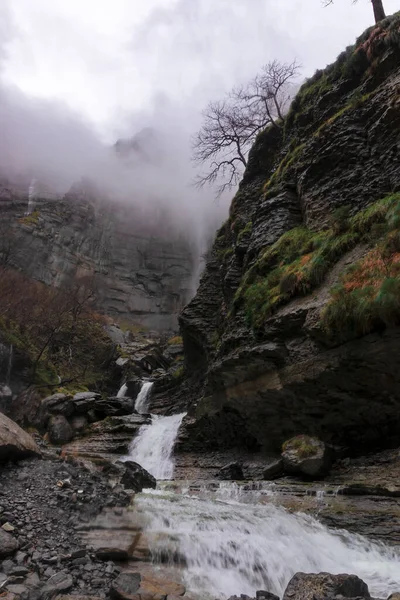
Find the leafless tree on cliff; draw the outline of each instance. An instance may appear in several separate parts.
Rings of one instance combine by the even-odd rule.
[[[274,60],[263,67],[262,72],[246,84],[235,88],[229,92],[224,100],[209,103],[203,113],[203,124],[193,141],[193,159],[195,164],[208,167],[205,175],[199,175],[195,183],[199,187],[221,181],[216,190],[218,197],[226,190],[237,184],[247,164],[248,152],[258,132],[270,125],[277,128],[282,127],[284,116],[292,97],[293,81],[299,72],[299,64],[295,61],[290,64],[283,64]]]
[[[386,18],[385,12],[383,4],[383,0],[371,0],[372,2],[375,19],[376,24]],[[333,4],[334,0],[324,0],[324,5],[327,6],[331,4]],[[359,1],[357,0],[353,0],[353,3],[357,3]]]

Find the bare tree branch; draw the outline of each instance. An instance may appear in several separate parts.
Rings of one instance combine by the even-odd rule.
[[[277,61],[273,61],[264,66],[260,74],[255,77],[245,85],[232,89],[223,101],[210,102],[203,113],[203,125],[194,138],[192,146],[194,163],[207,167],[206,173],[197,177],[195,184],[199,187],[221,181],[217,188],[217,195],[221,195],[225,190],[230,189],[237,184],[247,164],[248,153],[258,132],[268,126],[281,127],[284,116],[291,99],[292,82],[299,72],[299,66],[296,61],[290,64],[282,64]]]

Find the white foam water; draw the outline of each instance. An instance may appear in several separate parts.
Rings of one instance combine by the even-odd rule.
[[[176,439],[182,420],[186,413],[183,413],[170,416],[164,416],[152,415],[152,420],[151,424],[142,426],[130,446],[128,459],[136,462],[146,469],[158,480],[165,480],[172,479],[174,469],[173,452]]]
[[[117,397],[120,398],[125,397],[127,392],[128,388],[126,384],[123,384],[119,390],[117,394]]]
[[[170,493],[147,491],[135,498],[140,507],[150,518],[148,530],[168,535],[150,537],[157,540],[157,546],[151,549],[154,556],[170,552],[171,557],[178,555],[185,558],[185,580],[188,590],[202,597],[220,598],[243,594],[254,596],[256,590],[265,589],[281,596],[291,577],[297,572],[308,572],[353,573],[362,578],[369,586],[371,595],[384,598],[400,588],[399,554],[396,550],[371,542],[364,538],[347,532],[330,530],[310,516],[302,514],[292,514],[273,504],[257,504],[221,501],[221,497],[204,499]],[[233,487],[232,496],[237,498],[237,487]],[[226,486],[225,493],[229,496]]]
[[[135,402],[135,410],[140,414],[147,414],[149,411],[151,393],[151,389],[153,386],[153,382],[149,382],[145,381],[147,382],[143,382],[142,386],[138,395]]]

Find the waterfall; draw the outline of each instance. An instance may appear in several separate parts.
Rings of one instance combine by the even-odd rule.
[[[35,206],[35,200],[34,202],[35,194],[35,190],[36,180],[34,177],[31,181],[28,192],[28,206],[27,210],[26,215],[30,215],[34,210]]]
[[[143,382],[142,386],[138,395],[135,402],[135,410],[140,414],[147,414],[149,411],[149,405],[150,399],[151,389],[153,385],[153,382],[149,382],[145,381],[147,382]]]
[[[304,514],[292,514],[272,503],[265,503],[265,499],[248,503],[235,500],[236,487],[232,498],[223,501],[220,495],[202,497],[182,495],[169,491],[148,491],[136,497],[136,503],[149,519],[147,529],[153,542],[151,551],[155,561],[159,557],[181,557],[185,564],[184,577],[188,593],[195,592],[199,597],[222,598],[243,594],[254,597],[256,590],[262,589],[270,591],[281,597],[291,577],[297,572],[312,572],[349,573],[356,574],[368,584],[373,597],[387,598],[390,593],[400,589],[399,551],[374,542],[363,537],[340,530],[330,530],[312,517]]]
[[[172,479],[174,467],[173,455],[173,451],[175,443],[182,420],[186,413],[182,413],[170,416],[164,416],[152,415],[152,420],[151,424],[142,426],[138,434],[131,443],[129,450],[129,456],[124,460],[132,460],[138,463],[153,475],[157,480]]]
[[[123,384],[119,390],[117,394],[118,399],[119,398],[121,398],[125,397],[128,389],[128,386],[125,384]]]

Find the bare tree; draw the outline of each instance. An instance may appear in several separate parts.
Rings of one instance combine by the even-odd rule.
[[[383,0],[371,0],[373,7],[373,8],[375,19],[376,24],[386,18],[386,16],[383,4]],[[324,0],[325,7],[331,4],[333,4],[334,0]],[[359,1],[357,0],[353,0],[353,3],[357,3]]]
[[[245,85],[232,89],[223,101],[210,102],[203,113],[203,124],[193,141],[193,159],[196,164],[207,167],[207,172],[197,177],[196,184],[199,187],[221,181],[217,188],[218,196],[238,183],[247,162],[248,153],[257,133],[269,125],[278,128],[282,127],[284,116],[291,99],[292,83],[300,68],[296,61],[290,64],[282,64],[277,61],[273,61],[264,66],[261,72]]]

